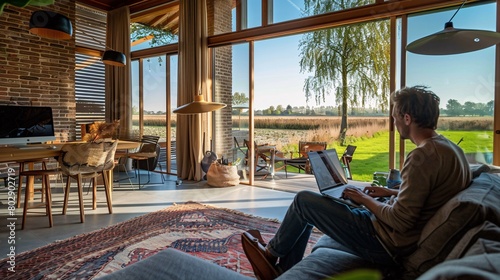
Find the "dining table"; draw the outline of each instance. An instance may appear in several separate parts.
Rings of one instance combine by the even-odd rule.
[[[17,162],[28,162],[45,158],[55,158],[61,155],[61,149],[63,145],[81,143],[84,141],[70,141],[70,142],[47,144],[30,144],[23,146],[0,146],[0,163]],[[129,150],[138,148],[141,144],[141,142],[126,140],[118,140],[117,150]],[[110,187],[110,197],[111,197],[113,186],[113,170],[109,170],[107,174],[108,180],[108,184]],[[32,189],[28,191],[30,200],[32,200],[34,195],[34,190]]]

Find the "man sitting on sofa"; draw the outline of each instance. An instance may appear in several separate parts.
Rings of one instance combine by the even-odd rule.
[[[396,265],[400,257],[410,254],[414,249],[425,224],[441,206],[471,183],[472,177],[469,165],[463,152],[459,147],[435,131],[439,116],[439,97],[422,85],[402,89],[391,94],[391,98],[394,105],[392,113],[395,125],[402,138],[411,140],[417,147],[408,154],[401,172],[402,180],[399,191],[380,187],[367,187],[362,191],[355,188],[349,188],[344,191],[344,197],[364,206],[364,208],[353,208],[314,192],[306,191],[299,192],[296,196],[275,236],[265,245],[258,231],[251,230],[242,234],[243,247],[258,279],[273,279],[290,268],[302,259],[311,231],[315,227],[345,247],[349,252],[375,264],[387,266]],[[388,203],[380,202],[374,198],[392,196]]]

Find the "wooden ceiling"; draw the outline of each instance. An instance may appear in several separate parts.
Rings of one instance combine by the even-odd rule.
[[[153,27],[165,29],[175,34],[178,34],[179,14],[179,0],[76,0],[77,3],[99,9],[107,12],[125,6],[130,6],[131,22],[140,23]]]

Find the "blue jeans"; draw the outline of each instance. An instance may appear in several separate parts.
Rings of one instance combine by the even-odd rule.
[[[376,233],[371,220],[371,212],[363,208],[352,208],[344,204],[310,191],[300,191],[295,197],[285,216],[283,221],[275,236],[270,240],[267,246],[268,250],[275,256],[280,257],[279,267],[284,271],[286,271],[302,259],[313,227],[315,227],[350,250],[349,252],[376,264],[389,265],[395,265],[393,259],[376,237]]]

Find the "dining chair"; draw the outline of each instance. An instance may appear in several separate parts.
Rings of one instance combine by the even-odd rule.
[[[59,162],[62,173],[67,177],[62,214],[66,214],[68,203],[71,183],[71,179],[77,180],[77,187],[79,203],[80,219],[82,223],[85,221],[84,212],[83,192],[82,179],[91,179],[93,188],[92,201],[92,209],[96,209],[97,205],[96,201],[97,191],[97,178],[101,175],[109,213],[112,214],[111,188],[108,176],[112,172],[115,163],[114,156],[118,141],[106,142],[95,143],[91,142],[85,143],[69,143],[62,146],[61,151],[61,156],[59,156]]]
[[[145,185],[150,183],[151,179],[150,171],[155,170],[158,162],[158,157],[161,148],[158,144],[160,137],[152,135],[143,135],[141,139],[142,144],[137,152],[130,153],[126,156],[133,160],[132,166],[133,166],[135,174],[138,179],[138,183],[139,189]],[[140,172],[141,168],[143,170],[147,170],[148,177],[148,181],[141,185],[141,176]],[[163,173],[161,179],[164,183]]]

